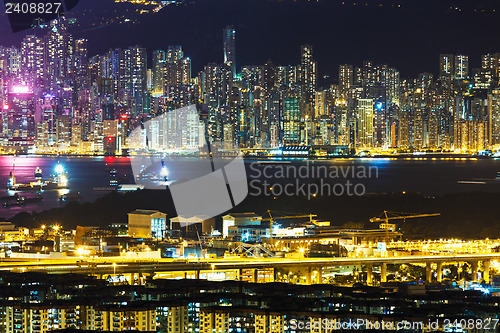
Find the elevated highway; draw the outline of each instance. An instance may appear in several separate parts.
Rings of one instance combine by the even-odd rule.
[[[316,282],[321,281],[321,271],[327,267],[337,267],[357,265],[366,266],[368,284],[373,281],[373,267],[380,267],[381,281],[387,281],[387,264],[420,264],[426,266],[426,279],[430,282],[432,271],[436,273],[438,282],[442,280],[442,264],[468,262],[472,268],[473,275],[477,276],[478,270],[482,268],[483,278],[488,283],[490,276],[490,264],[492,260],[500,260],[500,253],[489,253],[487,254],[461,254],[389,257],[337,258],[224,258],[202,259],[168,259],[134,260],[117,257],[110,257],[95,259],[84,259],[77,257],[70,257],[62,259],[47,259],[43,260],[23,259],[1,259],[0,264],[0,271],[27,272],[39,272],[55,274],[75,273],[100,276],[122,274],[152,274],[169,272],[184,273],[184,277],[191,276],[199,277],[201,272],[213,272],[234,271],[235,278],[241,278],[243,270],[271,269],[297,267],[304,268],[306,272],[306,279],[308,283],[313,283],[311,271],[316,271]]]

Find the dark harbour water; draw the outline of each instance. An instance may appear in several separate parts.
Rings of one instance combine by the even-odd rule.
[[[430,158],[398,159],[380,158],[378,159],[341,159],[318,161],[295,160],[283,161],[267,161],[250,160],[246,162],[248,181],[261,182],[266,181],[270,184],[284,184],[291,181],[315,182],[344,183],[348,180],[355,184],[362,184],[367,193],[384,192],[419,192],[432,195],[472,191],[500,192],[500,181],[495,180],[497,174],[500,170],[500,159],[450,159]],[[63,165],[69,176],[70,192],[79,192],[83,195],[82,202],[91,202],[108,192],[94,190],[95,187],[109,187],[109,170],[117,169],[118,178],[123,178],[123,183],[131,183],[133,179],[130,159],[126,157],[91,157],[1,156],[0,161],[0,196],[13,195],[6,192],[6,185],[11,171],[15,163],[15,175],[18,183],[28,183],[33,180],[36,167],[41,167],[45,178],[53,173],[58,162]],[[0,216],[7,219],[22,211],[33,212],[62,206],[66,204],[58,200],[60,195],[67,191],[44,191],[42,201],[21,206],[5,208],[0,205]],[[169,170],[169,175],[172,180],[181,179],[189,163],[200,163],[189,158],[183,158],[165,162]],[[28,197],[35,196],[35,193],[24,193]],[[322,179],[327,171],[328,179]],[[252,167],[249,163],[258,163]]]

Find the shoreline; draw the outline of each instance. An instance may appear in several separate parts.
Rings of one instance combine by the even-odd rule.
[[[388,154],[376,154],[368,156],[350,155],[322,156],[272,156],[264,155],[260,156],[250,155],[243,155],[243,159],[254,160],[260,160],[258,159],[279,161],[286,160],[324,160],[347,159],[375,159],[379,158],[404,159],[427,159],[431,158],[470,159],[495,159],[500,157],[489,156],[459,153],[426,153],[421,153]],[[117,155],[97,154],[60,154],[36,153],[34,154],[0,154],[0,157],[8,156],[19,157],[112,157],[116,158],[123,157],[132,157],[128,154]],[[177,158],[181,157],[190,158],[206,158],[206,155],[169,155]],[[214,157],[228,158],[238,156],[231,154],[214,154]],[[158,155],[162,153],[154,153]]]

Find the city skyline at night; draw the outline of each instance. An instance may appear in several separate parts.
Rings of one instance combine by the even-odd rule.
[[[165,50],[149,51],[140,46],[111,50],[104,54],[88,57],[88,39],[74,37],[68,30],[68,20],[62,18],[51,23],[42,36],[26,35],[20,48],[2,47],[2,65],[5,76],[3,93],[5,146],[36,146],[39,152],[55,150],[59,152],[115,154],[128,147],[127,136],[137,125],[171,110],[195,104],[212,141],[227,149],[243,148],[272,149],[287,146],[346,146],[353,150],[374,149],[407,151],[424,149],[467,153],[495,149],[500,142],[500,112],[498,82],[500,70],[500,53],[481,56],[481,68],[473,68],[467,55],[443,54],[439,56],[439,74],[422,73],[413,79],[403,79],[396,68],[366,60],[360,67],[351,64],[339,65],[337,84],[323,86],[319,85],[318,62],[314,59],[314,45],[305,44],[300,47],[300,63],[296,65],[275,65],[269,60],[265,65],[251,66],[236,63],[237,30],[230,26],[223,28],[222,63],[208,63],[199,73],[192,73],[192,59],[184,55],[182,46],[170,46]],[[29,108],[15,109],[19,103],[12,100],[14,90],[24,86],[33,93]],[[155,149],[168,149],[169,144],[157,141]],[[162,131],[153,133],[149,129],[146,135],[163,137]]]
[[[500,271],[500,7],[497,0],[101,0],[25,0],[6,2],[0,19],[0,333],[87,333],[136,331],[151,333],[234,333],[435,332],[492,333],[499,332]]]

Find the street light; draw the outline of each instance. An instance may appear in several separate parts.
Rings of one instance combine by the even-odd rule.
[[[115,277],[116,273],[116,263],[113,263],[114,275]]]

